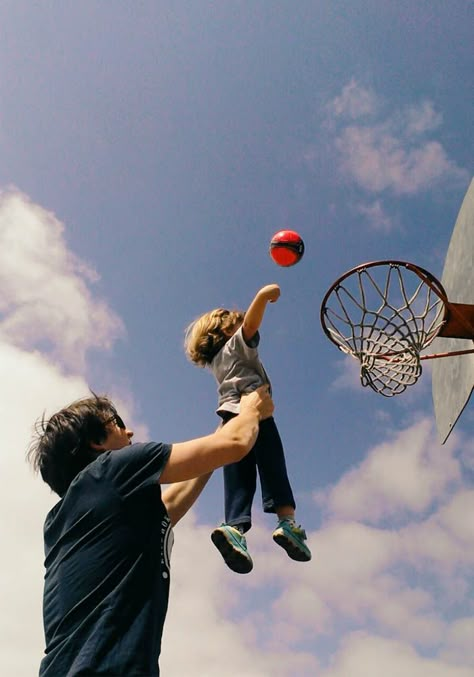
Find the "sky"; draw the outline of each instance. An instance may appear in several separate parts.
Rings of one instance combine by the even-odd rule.
[[[291,561],[272,541],[273,516],[263,515],[257,491],[248,542],[255,569],[246,577],[227,570],[209,535],[223,519],[223,481],[217,470],[195,508],[175,529],[170,603],[160,664],[165,677],[472,677],[474,618],[474,408],[469,403],[447,443],[440,445],[433,412],[430,362],[425,362],[422,377],[402,395],[387,399],[360,385],[358,362],[342,354],[324,335],[319,320],[320,301],[335,278],[362,262],[388,258],[413,261],[440,277],[454,224],[473,173],[473,2],[436,0],[268,1],[97,2],[3,0],[0,6],[0,422],[2,433],[0,515],[3,572],[0,581],[0,674],[28,677],[36,673],[44,648],[41,611],[44,518],[57,499],[27,465],[24,457],[37,419],[93,391],[110,394],[138,440],[177,442],[207,434],[216,428],[216,390],[212,375],[189,364],[183,352],[184,329],[199,314],[217,306],[245,309],[261,285],[279,283],[282,297],[266,309],[259,351],[272,382],[278,424],[297,503],[297,520],[305,527],[314,559],[304,564]],[[278,268],[267,252],[272,234],[285,227],[299,231],[307,247],[302,261],[292,268]]]

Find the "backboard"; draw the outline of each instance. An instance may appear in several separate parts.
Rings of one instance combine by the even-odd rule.
[[[445,443],[468,402],[474,387],[474,353],[433,360],[432,383],[433,402],[440,443]],[[441,281],[451,302],[458,303],[474,304],[474,180],[473,178],[462,203],[448,249]],[[474,341],[467,339],[438,338],[432,343],[436,353],[473,349]]]

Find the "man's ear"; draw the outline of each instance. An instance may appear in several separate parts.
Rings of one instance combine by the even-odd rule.
[[[98,444],[94,442],[90,442],[90,446],[94,451],[101,452],[106,451],[105,447],[101,444]]]

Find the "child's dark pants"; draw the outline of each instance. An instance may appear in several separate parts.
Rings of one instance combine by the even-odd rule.
[[[263,511],[269,513],[275,513],[277,508],[284,506],[291,506],[295,509],[295,501],[288,478],[283,447],[279,433],[273,417],[260,421],[259,432],[256,443],[250,452],[239,462],[224,466],[225,514],[225,523],[232,526],[241,526],[244,532],[251,528],[251,510],[256,488],[256,472],[258,468],[262,495]],[[229,412],[222,412],[221,416],[224,424],[236,415]]]

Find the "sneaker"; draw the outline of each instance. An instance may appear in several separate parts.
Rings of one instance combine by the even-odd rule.
[[[273,533],[273,540],[285,550],[290,558],[294,560],[303,562],[311,560],[312,555],[309,549],[304,542],[307,538],[305,530],[293,522],[286,520],[280,520],[276,529]]]
[[[235,572],[243,574],[251,571],[253,567],[253,562],[247,550],[246,540],[239,530],[226,524],[223,524],[214,530],[211,535],[211,539],[221,554],[228,567]]]

